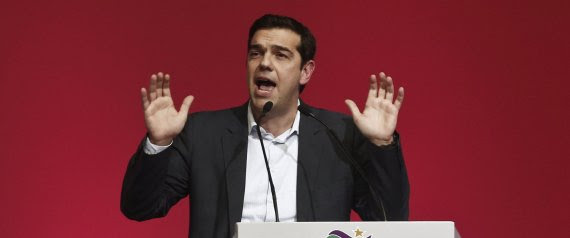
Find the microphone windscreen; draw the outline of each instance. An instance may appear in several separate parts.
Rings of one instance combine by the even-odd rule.
[[[262,113],[265,114],[269,112],[272,108],[273,104],[271,101],[269,101],[264,104]]]

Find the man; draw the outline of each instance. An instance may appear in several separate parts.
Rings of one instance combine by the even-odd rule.
[[[402,103],[404,90],[400,87],[396,101],[392,79],[384,74],[371,76],[368,98],[362,113],[352,100],[345,100],[352,113],[352,119],[344,115],[308,106],[299,100],[299,96],[304,86],[308,83],[315,68],[314,56],[316,48],[315,39],[307,28],[292,18],[266,14],[254,22],[249,32],[247,62],[247,81],[250,97],[247,103],[239,107],[219,111],[194,113],[187,119],[189,108],[193,100],[192,96],[186,97],[179,111],[175,110],[170,94],[170,75],[160,73],[152,75],[149,90],[142,88],[141,92],[148,135],[143,141],[129,163],[123,185],[120,210],[129,218],[139,221],[166,215],[171,206],[186,195],[190,195],[191,213],[190,237],[228,237],[233,234],[235,222],[262,221],[330,221],[350,220],[350,209],[357,211],[364,220],[407,220],[408,212],[409,186],[398,137],[395,131],[398,113]],[[342,144],[356,160],[357,166],[363,169],[363,178],[333,138],[333,133],[338,136]],[[273,175],[279,217],[275,214],[267,170]],[[330,127],[333,132],[298,110],[300,104]],[[271,101],[273,106],[264,112],[264,106]],[[267,151],[268,170],[263,157]],[[261,146],[259,133],[266,147]]]

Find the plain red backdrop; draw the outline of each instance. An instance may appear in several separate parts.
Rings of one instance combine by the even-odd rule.
[[[570,5],[568,1],[351,1],[188,1],[176,0],[154,1],[3,1],[0,13],[0,108],[1,112],[0,163],[0,237],[186,237],[188,230],[188,197],[174,207],[166,218],[139,223],[125,219],[119,211],[120,188],[127,162],[145,132],[139,96],[140,87],[147,85],[150,74],[159,70],[173,75],[173,92],[178,106],[185,95],[193,94],[196,98],[190,111],[214,110],[238,105],[246,101],[245,66],[247,30],[254,19],[268,12],[290,15],[307,24],[314,32],[318,41],[316,72],[302,96],[309,104],[347,113],[343,100],[350,97],[363,106],[370,74],[384,71],[393,76],[397,85],[406,87],[406,96],[398,124],[411,183],[411,220],[453,220],[464,237],[569,237],[569,137],[568,111],[570,68]]]

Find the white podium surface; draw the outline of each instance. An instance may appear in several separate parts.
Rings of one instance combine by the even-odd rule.
[[[267,223],[236,223],[237,229],[234,237],[241,238],[259,238],[263,237],[282,238],[461,238],[455,227],[454,222],[448,221],[412,221],[410,222],[300,222],[278,223],[273,222]]]

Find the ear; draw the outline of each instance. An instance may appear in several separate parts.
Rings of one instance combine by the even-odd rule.
[[[311,76],[315,69],[315,61],[313,60],[309,60],[308,63],[307,61],[301,70],[301,72],[300,85],[304,85],[308,83],[311,77]]]

